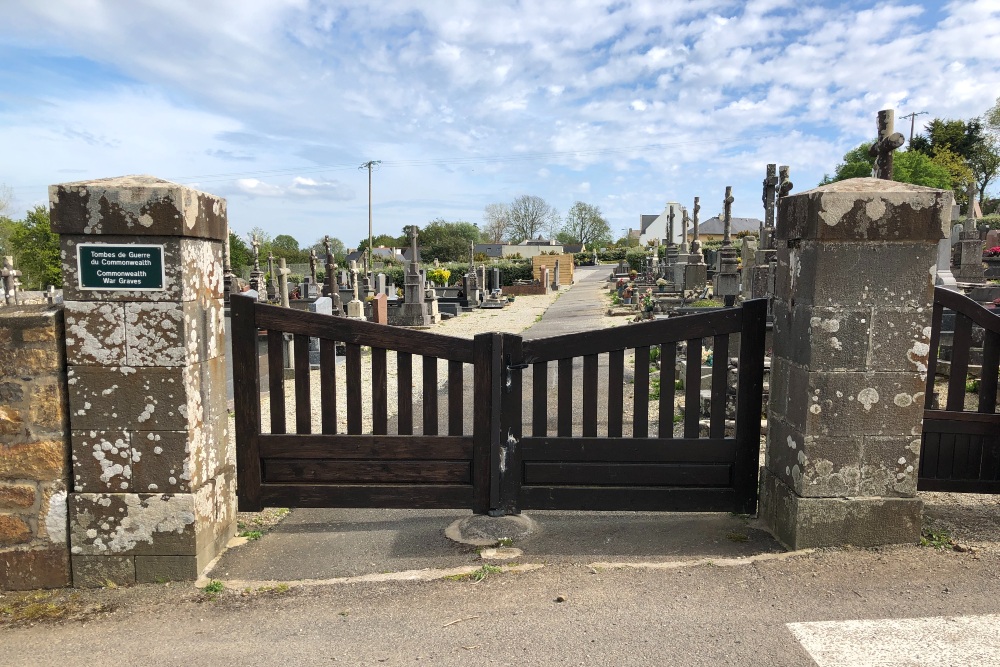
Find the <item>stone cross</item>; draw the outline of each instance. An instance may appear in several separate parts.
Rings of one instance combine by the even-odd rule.
[[[253,261],[253,266],[254,270],[260,270],[259,255],[259,250],[260,244],[258,240],[256,235],[253,235],[251,241]]]
[[[761,245],[763,249],[768,249],[772,247],[772,239],[775,223],[775,208],[777,192],[777,187],[779,183],[776,164],[768,164],[766,168],[766,176],[763,182],[763,192],[762,197],[765,213],[764,221],[760,231]]]
[[[268,300],[273,300],[277,297],[278,293],[277,276],[275,272],[275,260],[273,253],[269,253],[267,260],[269,279],[267,283],[267,296]]]
[[[731,206],[734,201],[734,197],[732,195],[732,186],[726,186],[724,202],[724,227],[723,244],[731,244]]]
[[[415,267],[419,261],[417,246],[417,237],[418,229],[416,225],[410,225],[409,229],[409,233],[411,249],[411,264]]]
[[[233,273],[231,265],[231,255],[230,236],[227,232],[223,248],[223,293],[224,303],[229,304],[235,275]]]
[[[700,197],[694,197],[693,216],[693,220],[692,243],[699,243],[699,223],[700,201]]]
[[[875,159],[873,173],[874,178],[886,180],[892,180],[893,174],[893,152],[905,143],[905,139],[902,134],[894,131],[894,110],[887,109],[878,111],[877,122],[878,138],[869,150],[869,155]]]
[[[682,237],[681,252],[686,253],[688,252],[688,228],[691,221],[690,217],[686,208],[682,209]]]
[[[977,193],[977,188],[975,183],[970,182],[967,187],[966,227],[973,230],[978,234],[975,223],[975,201]]]
[[[353,297],[353,301],[359,301],[359,291],[358,268],[356,262],[352,261],[351,266],[351,278]]]
[[[675,211],[673,206],[670,206],[669,218],[668,235],[668,245],[675,245]]]
[[[310,252],[309,260],[310,268],[310,272],[311,278],[313,283],[317,283],[317,271],[318,259],[317,254],[314,247]]]
[[[281,305],[286,308],[290,307],[288,284],[288,275],[292,272],[287,268],[286,259],[282,257],[279,261],[277,273],[278,291]]]
[[[4,297],[6,305],[16,305],[17,301],[17,293],[20,286],[19,278],[22,272],[13,268],[13,256],[5,256],[3,265],[0,271],[0,276],[3,280]]]

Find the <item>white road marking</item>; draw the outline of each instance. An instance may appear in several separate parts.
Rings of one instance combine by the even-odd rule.
[[[1000,615],[969,616],[792,623],[786,625],[819,667],[969,667],[992,666],[1000,664]]]

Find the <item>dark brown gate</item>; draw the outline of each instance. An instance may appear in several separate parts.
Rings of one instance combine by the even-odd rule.
[[[759,299],[734,308],[611,329],[536,340],[509,334],[482,334],[470,340],[262,305],[246,297],[233,296],[232,313],[239,509],[252,512],[266,506],[460,508],[480,513],[507,514],[529,509],[756,511],[766,303]],[[700,423],[702,364],[689,364],[685,381],[685,413],[675,438],[674,371],[680,345],[690,359],[701,360],[703,346],[713,351],[709,419]],[[290,335],[295,369],[293,434],[287,429],[284,366],[285,335]],[[269,430],[262,429],[262,398],[257,346],[261,330],[266,330]],[[650,401],[650,361],[658,354],[664,379],[658,400]],[[309,338],[319,339],[319,375],[309,372]],[[370,347],[371,377],[362,377],[362,347]],[[731,388],[729,358],[739,358],[737,388]],[[388,419],[388,398],[393,375],[397,414]],[[726,400],[735,401],[736,420],[727,422]],[[625,402],[625,384],[632,379],[632,401]],[[321,400],[313,402],[311,391],[318,383]],[[423,378],[413,391],[414,367]],[[395,371],[389,371],[389,351],[394,353]],[[338,344],[344,348],[342,362],[335,356]],[[439,365],[447,369],[439,382]]]
[[[962,294],[936,287],[928,367],[928,372],[918,484],[919,490],[977,493],[1000,493],[1000,416],[997,412],[998,367],[1000,363],[1000,317]],[[942,408],[934,406],[935,376],[944,364],[948,364],[947,397]],[[950,359],[942,359],[943,323],[949,311],[954,314]],[[974,410],[966,408],[968,389],[977,391]],[[973,359],[973,350],[979,355],[979,348],[973,345],[974,338],[981,341],[981,358]],[[969,374],[974,366],[979,366],[978,379]]]

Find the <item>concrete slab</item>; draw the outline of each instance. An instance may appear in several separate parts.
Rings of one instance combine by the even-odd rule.
[[[447,538],[444,532],[452,522],[471,516],[465,511],[433,510],[335,509],[294,509],[284,521],[260,539],[226,551],[209,576],[216,579],[271,580],[323,579],[429,568],[447,569],[481,562],[477,547],[459,544]],[[510,545],[523,551],[523,562],[588,564],[594,562],[640,562],[686,559],[694,560],[736,558],[783,551],[782,547],[753,521],[741,516],[716,513],[556,512],[542,511],[524,513],[536,523],[534,532]]]

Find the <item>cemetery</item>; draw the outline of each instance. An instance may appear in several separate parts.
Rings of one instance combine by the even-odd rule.
[[[893,150],[899,146],[890,111],[879,112],[874,178],[851,178],[794,193],[788,165],[767,164],[762,183],[763,218],[756,228],[733,233],[734,188],[644,217],[640,247],[600,269],[609,328],[538,338],[499,330],[462,339],[434,331],[444,319],[500,316],[516,298],[552,295],[576,283],[576,256],[562,252],[532,254],[518,278],[468,243],[468,262],[445,264],[421,256],[419,227],[408,225],[405,267],[394,273],[363,255],[341,267],[329,239],[309,253],[308,274],[293,280],[286,258],[262,254],[253,236],[246,280],[233,270],[225,199],[151,176],[134,176],[54,185],[49,188],[51,231],[59,235],[63,288],[26,292],[11,256],[2,261],[3,306],[0,310],[0,556],[5,564],[0,587],[14,589],[194,579],[225,549],[236,529],[236,514],[271,507],[442,507],[499,517],[533,509],[720,511],[756,514],[786,548],[914,543],[921,537],[921,490],[1000,493],[1000,424],[996,408],[1000,334],[1000,236],[981,222],[972,185],[964,211],[953,203],[953,192],[891,181]],[[721,203],[717,249],[703,249],[702,201]]]

